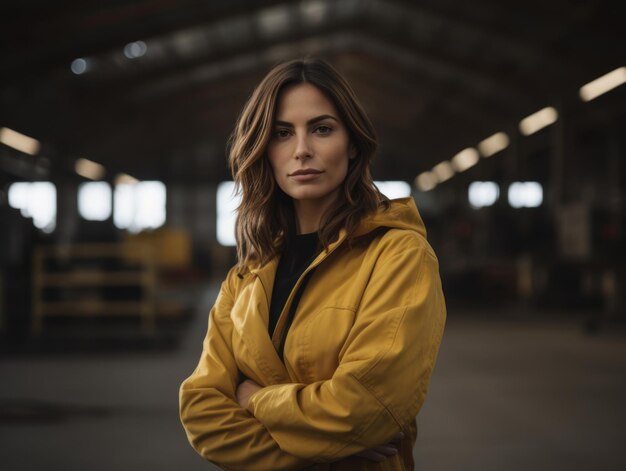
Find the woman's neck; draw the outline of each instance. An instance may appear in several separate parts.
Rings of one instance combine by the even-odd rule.
[[[297,234],[305,234],[318,231],[322,217],[326,211],[332,204],[336,198],[336,194],[330,195],[322,200],[294,200],[293,202],[297,225]]]
[[[315,232],[318,230],[323,211],[320,211],[318,207],[301,202],[294,202],[294,206],[296,215],[297,227],[297,234],[303,234]]]

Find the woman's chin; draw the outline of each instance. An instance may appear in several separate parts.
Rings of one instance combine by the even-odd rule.
[[[305,203],[318,203],[322,205],[335,198],[336,194],[333,192],[329,193],[325,192],[313,191],[309,191],[305,192],[295,192],[291,195],[292,199],[296,202]]]

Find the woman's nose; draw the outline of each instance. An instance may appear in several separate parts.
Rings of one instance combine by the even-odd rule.
[[[312,151],[308,136],[301,136],[297,137],[295,153],[295,158],[298,160],[306,159],[312,157]]]

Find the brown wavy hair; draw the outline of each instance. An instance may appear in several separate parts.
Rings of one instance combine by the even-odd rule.
[[[278,65],[271,70],[255,89],[244,106],[228,142],[229,162],[237,192],[241,194],[241,203],[237,209],[236,232],[238,263],[240,271],[251,261],[263,265],[278,254],[286,242],[296,234],[296,218],[291,198],[280,189],[276,182],[266,152],[273,131],[277,101],[282,90],[289,85],[308,83],[318,88],[335,106],[348,132],[350,143],[357,149],[356,158],[349,160],[348,172],[336,201],[322,217],[318,231],[319,242],[324,249],[337,238],[341,229],[345,227],[349,236],[363,216],[374,211],[380,206],[389,207],[389,201],[374,185],[370,171],[370,165],[378,145],[375,131],[363,108],[350,85],[332,66],[323,60],[309,58],[289,61]]]

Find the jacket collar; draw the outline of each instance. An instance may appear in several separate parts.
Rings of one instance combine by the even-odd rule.
[[[279,257],[277,255],[274,259],[262,266],[260,266],[250,269],[251,274],[259,278],[265,288],[267,301],[269,305],[273,288],[274,280],[278,264]],[[339,237],[333,242],[329,246],[327,250],[323,250],[313,261],[301,276],[301,278],[309,271],[318,265],[346,240],[347,236],[346,229],[342,228],[339,233]]]

